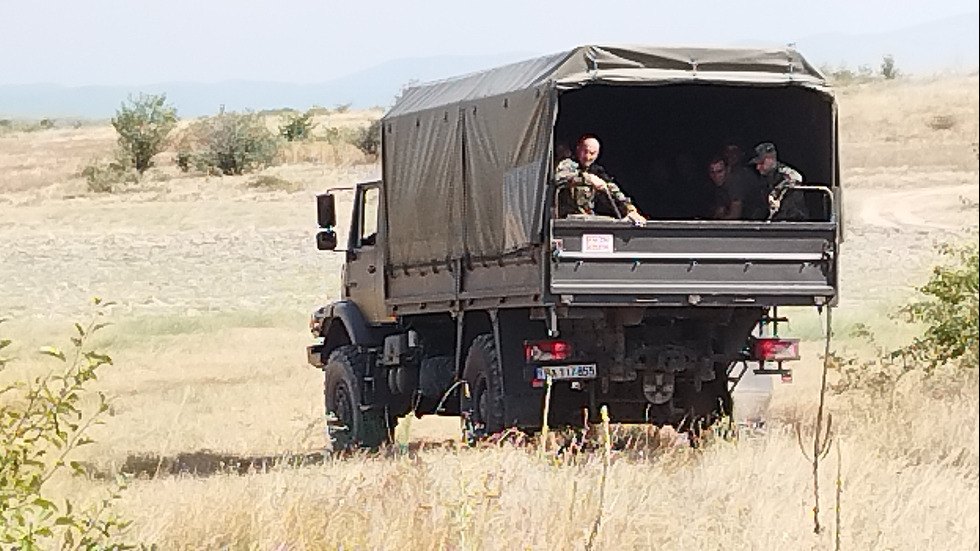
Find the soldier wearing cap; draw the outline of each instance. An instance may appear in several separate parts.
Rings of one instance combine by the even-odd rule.
[[[763,183],[763,191],[767,193],[769,208],[768,219],[787,220],[805,220],[807,216],[807,209],[801,193],[792,193],[791,188],[803,182],[803,177],[797,170],[777,160],[777,152],[774,144],[766,141],[755,146],[755,155],[748,163],[754,165]]]
[[[573,157],[560,161],[555,172],[558,217],[563,218],[573,214],[583,214],[612,216],[618,219],[626,219],[637,225],[643,225],[646,220],[632,203],[631,199],[622,192],[602,166],[595,162],[599,154],[600,146],[598,139],[592,135],[588,134],[581,137],[578,141]]]

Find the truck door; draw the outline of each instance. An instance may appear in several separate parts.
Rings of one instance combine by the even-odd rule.
[[[384,289],[382,247],[378,240],[380,227],[379,222],[381,194],[378,183],[358,186],[355,198],[354,222],[348,248],[347,269],[344,292],[346,296],[358,305],[368,322],[377,323],[391,320],[386,312],[384,301]]]

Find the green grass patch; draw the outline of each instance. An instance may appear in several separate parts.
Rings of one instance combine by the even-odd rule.
[[[154,341],[170,340],[174,337],[187,337],[218,334],[224,331],[238,329],[281,329],[298,332],[307,332],[309,312],[279,310],[267,311],[242,311],[205,312],[192,315],[174,314],[147,315],[126,318],[116,315],[107,315],[104,321],[110,324],[93,338],[93,343],[98,347],[116,351],[129,348],[138,348]],[[33,356],[38,347],[48,345],[65,345],[59,337],[74,331],[71,319],[14,319],[5,322],[1,336],[13,340],[13,345],[8,351],[19,356]],[[51,335],[56,336],[55,342],[51,342]]]
[[[905,323],[893,318],[893,314],[898,311],[898,305],[890,306],[881,305],[861,310],[846,308],[835,308],[833,312],[833,337],[836,342],[863,341],[862,337],[855,336],[855,332],[860,328],[865,327],[875,334],[878,342],[886,346],[899,346],[909,342],[923,329],[918,325]],[[790,319],[789,323],[780,326],[780,335],[814,341],[824,340],[825,313],[818,313],[817,308],[795,307],[779,308],[779,314]]]
[[[301,330],[306,328],[306,313],[282,311],[227,311],[191,315],[169,314],[164,315],[144,316],[118,321],[112,333],[120,340],[189,335],[213,334],[227,329],[244,328],[296,328]]]

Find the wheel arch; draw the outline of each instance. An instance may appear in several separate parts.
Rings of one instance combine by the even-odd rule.
[[[326,307],[323,327],[321,334],[324,339],[323,346],[323,354],[328,355],[337,348],[349,344],[364,347],[377,347],[382,345],[384,337],[398,331],[394,324],[386,325],[373,325],[368,322],[355,302],[343,300],[333,303]]]

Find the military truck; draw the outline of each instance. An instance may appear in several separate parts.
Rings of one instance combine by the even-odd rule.
[[[549,426],[578,425],[594,420],[605,405],[614,421],[692,427],[730,412],[732,387],[747,367],[762,373],[787,373],[781,362],[798,359],[798,341],[778,335],[778,306],[828,306],[836,301],[841,216],[835,99],[822,74],[793,49],[738,49],[583,46],[565,52],[407,89],[382,119],[382,178],[355,186],[342,274],[342,296],[314,312],[309,323],[316,342],[308,348],[309,363],[323,370],[325,400],[337,446],[377,446],[391,436],[396,419],[407,414],[460,416],[472,438],[514,427],[533,432],[543,425],[543,402],[549,390]],[[803,195],[808,216],[803,220],[710,220],[699,214],[704,191],[683,175],[725,144],[736,143],[747,149],[757,142],[777,143],[779,155],[807,178],[790,192]],[[555,217],[555,151],[586,132],[602,139],[601,162],[649,220],[643,227],[602,216]],[[317,196],[319,250],[337,249],[337,190]]]

